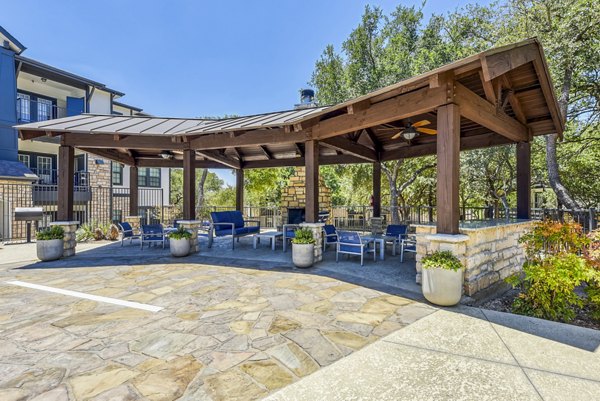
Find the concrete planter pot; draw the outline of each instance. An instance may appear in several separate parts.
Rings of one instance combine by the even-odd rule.
[[[37,250],[37,257],[42,261],[48,261],[57,260],[61,258],[63,254],[64,247],[64,243],[63,239],[55,239],[53,240],[38,240],[36,244]]]
[[[190,252],[190,239],[169,239],[170,249],[171,255],[175,257],[182,257],[187,256]]]
[[[441,268],[422,269],[422,290],[423,294],[427,300],[434,304],[442,306],[450,306],[458,304],[461,298],[463,286],[463,269],[455,271]]]
[[[307,268],[312,266],[314,262],[314,244],[298,244],[292,243],[292,257],[294,265],[299,268]]]

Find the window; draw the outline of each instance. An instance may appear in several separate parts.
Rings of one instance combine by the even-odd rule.
[[[37,174],[43,184],[53,184],[52,158],[47,156],[37,156]]]
[[[138,186],[143,187],[160,187],[161,176],[160,172],[160,168],[139,168],[138,173]]]
[[[52,109],[53,111],[53,104],[51,100],[41,98],[37,98],[37,105],[38,121],[44,121],[49,120],[53,118]]]
[[[30,155],[23,154],[19,154],[17,159],[27,167],[29,168],[30,166]]]
[[[123,185],[123,166],[119,163],[115,162],[111,162],[112,168],[112,184],[115,185]]]
[[[113,216],[112,220],[114,224],[117,224],[122,222],[122,210],[118,209],[114,209],[116,210],[113,210]]]
[[[31,117],[30,108],[30,95],[21,93],[17,93],[17,117],[20,122],[29,122]]]

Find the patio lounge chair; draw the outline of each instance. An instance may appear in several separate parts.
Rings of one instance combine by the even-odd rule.
[[[336,250],[336,263],[339,259],[339,254],[358,255],[361,257],[361,266],[364,266],[364,256],[368,251],[373,253],[374,262],[376,259],[376,248],[373,239],[362,238],[357,232],[343,231],[337,231],[338,239]],[[374,247],[370,248],[371,243]]]
[[[332,244],[337,244],[338,240],[338,236],[334,225],[325,225],[323,228],[324,235],[323,238],[323,249],[325,252],[327,245]]]
[[[136,234],[133,229],[129,222],[123,222],[118,224],[119,228],[121,231],[121,246],[123,246],[124,242],[125,239],[129,239],[131,245],[133,239],[138,239],[140,238],[140,234]]]
[[[416,245],[416,238],[411,238],[407,237],[402,239],[401,240],[400,244],[401,250],[400,248],[401,256],[400,254],[401,260],[401,264],[403,261],[405,252],[410,252],[415,253],[417,252]]]
[[[284,224],[283,227],[283,252],[286,252],[287,248],[288,241],[291,241],[294,237],[295,239],[295,230],[300,228],[300,224]]]
[[[244,220],[241,211],[223,211],[221,212],[210,212],[212,222],[209,227],[209,232],[208,236],[209,242],[208,246],[212,247],[213,237],[232,236],[232,249],[234,249],[236,237],[238,239],[243,236],[252,235],[260,232],[260,220]],[[245,223],[253,223],[253,226],[249,226]]]
[[[141,237],[141,250],[145,242],[149,244],[149,247],[153,243],[158,244],[162,244],[162,248],[164,249],[167,237],[161,224],[154,224],[150,225],[142,225],[140,237]]]
[[[391,224],[387,226],[384,236],[386,243],[391,242],[393,247],[392,249],[392,253],[395,257],[396,253],[396,246],[399,245],[402,239],[406,238],[408,229],[408,225],[397,225]]]

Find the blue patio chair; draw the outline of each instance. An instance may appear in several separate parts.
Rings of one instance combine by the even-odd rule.
[[[213,237],[232,236],[232,250],[235,246],[235,240],[241,237],[260,233],[260,220],[244,220],[243,215],[241,211],[234,210],[232,211],[210,212],[212,222],[209,227],[209,232],[208,236],[209,242],[208,246],[212,248]]]
[[[323,238],[323,249],[325,252],[327,245],[332,244],[337,244],[338,240],[336,229],[334,225],[325,225],[323,228],[324,235]]]
[[[357,232],[341,231],[337,231],[338,239],[336,250],[336,262],[338,262],[340,253],[350,255],[357,255],[361,257],[361,266],[364,266],[364,256],[368,251],[373,253],[374,262],[376,259],[376,249],[373,239],[362,238]],[[374,247],[370,248],[371,243]]]
[[[161,224],[154,224],[150,225],[141,225],[141,250],[145,242],[149,244],[149,246],[154,243],[155,244],[162,244],[162,248],[164,249],[167,237]]]
[[[395,257],[396,254],[396,246],[400,244],[402,239],[406,238],[408,230],[408,225],[399,225],[391,224],[387,226],[385,234],[384,233],[385,242],[392,242],[392,252]]]
[[[123,246],[124,242],[125,239],[129,239],[131,245],[133,239],[138,239],[140,238],[140,234],[136,234],[133,229],[129,222],[123,222],[118,224],[119,227],[121,231],[121,246]]]
[[[417,252],[416,245],[416,238],[411,238],[407,237],[402,239],[400,244],[401,250],[400,248],[401,256],[400,254],[401,260],[401,264],[403,261],[405,252],[410,252],[415,253]]]
[[[286,252],[287,248],[288,241],[291,241],[294,237],[295,239],[295,230],[300,228],[300,225],[296,224],[284,224],[283,227],[283,252]]]

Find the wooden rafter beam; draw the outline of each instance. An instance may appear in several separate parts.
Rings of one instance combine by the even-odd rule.
[[[143,157],[137,159],[137,167],[153,167],[176,168],[183,168],[183,161],[180,159],[174,159],[168,160],[160,158]],[[200,160],[196,159],[195,164],[196,168],[230,169],[231,168],[220,163],[210,160]]]
[[[228,133],[208,134],[200,136],[194,139],[190,140],[189,144],[192,149],[203,150],[236,147],[241,147],[256,146],[266,144],[281,144],[288,143],[303,142],[311,138],[310,133],[306,131],[296,132],[290,132],[286,133],[284,129],[272,129],[270,130],[261,130],[249,131],[240,135],[234,136]]]
[[[382,161],[386,161],[426,156],[436,154],[436,142],[431,142],[429,143],[406,146],[392,150],[382,152],[381,159]],[[460,146],[460,150],[469,150],[489,147],[503,145],[513,143],[510,139],[494,133],[483,134],[461,138]]]
[[[106,149],[89,148],[81,147],[80,150],[97,155],[98,156],[112,160],[121,163],[131,166],[136,165],[136,161],[134,157],[117,151],[116,150]]]
[[[304,157],[305,154],[304,149],[302,145],[297,143],[294,143],[295,149],[296,149],[296,153],[301,157]]]
[[[217,152],[208,150],[209,151],[203,150],[196,150],[196,153],[200,155],[209,160],[211,160],[219,163],[230,168],[237,169],[241,168],[241,162],[238,160],[231,159]]]
[[[173,150],[183,150],[190,146],[185,143],[176,143],[172,142],[170,137],[166,135],[129,135],[121,138],[117,141],[114,140],[114,135],[110,134],[87,134],[63,133],[61,143],[64,145],[79,147],[112,149],[114,148],[137,149],[150,149]]]
[[[376,151],[365,146],[356,143],[350,140],[340,136],[338,137],[334,137],[328,138],[320,142],[322,145],[333,149],[341,151],[346,154],[361,158],[367,161],[373,162],[378,160],[378,156]]]
[[[301,166],[305,166],[305,158],[301,157],[295,157],[297,158],[292,158],[264,160],[248,161],[242,163],[242,168],[246,169],[257,168],[265,168],[284,167]],[[320,156],[319,161],[319,165],[346,164],[355,164],[368,163],[366,160],[348,155],[333,155],[331,156]]]
[[[381,144],[378,139],[377,137],[371,128],[369,128],[362,131],[362,135],[366,137],[371,143],[375,151],[378,152],[381,150]]]
[[[263,154],[268,159],[273,159],[273,156],[269,150],[268,150],[266,146],[262,145],[258,147],[260,148],[260,149]]]
[[[45,136],[46,136],[46,132],[42,131],[19,130],[19,138],[22,140],[30,140]]]
[[[513,141],[518,142],[526,141],[530,138],[527,127],[506,114],[491,103],[471,91],[460,83],[455,82],[455,102],[460,105],[460,111],[462,116],[495,132]]]
[[[432,88],[427,87],[392,98],[372,105],[367,109],[354,114],[346,114],[321,121],[312,128],[312,135],[314,139],[325,139],[341,135],[353,131],[360,130],[425,113],[433,110],[439,106],[447,103],[446,98],[446,90],[444,87]]]
[[[489,81],[506,73],[509,71],[534,60],[539,56],[539,47],[537,43],[530,43],[530,44],[509,49],[490,54],[490,53],[482,55],[481,58],[482,70],[485,81]]]

